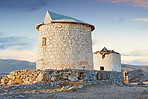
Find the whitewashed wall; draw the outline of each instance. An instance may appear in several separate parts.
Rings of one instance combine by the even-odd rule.
[[[93,59],[92,46],[91,27],[86,25],[70,23],[48,23],[50,24],[41,25],[39,28],[39,33],[38,52],[38,56],[36,66],[37,69],[62,69],[66,68],[75,69],[82,69],[82,67],[85,67],[85,69],[93,69]],[[45,37],[47,38],[46,46],[42,46],[42,38]]]
[[[106,54],[104,59],[103,59],[101,54],[99,53],[95,54],[94,55],[94,69],[96,70],[100,70],[100,66],[104,66],[104,70],[109,71],[117,71],[121,72],[121,56],[122,55],[113,53],[107,54]]]

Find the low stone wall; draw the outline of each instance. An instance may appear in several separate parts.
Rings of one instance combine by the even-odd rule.
[[[110,71],[98,71],[97,75],[97,79],[100,80],[105,80],[109,82],[116,83],[123,83],[124,79],[123,78],[123,73],[122,72]]]
[[[131,81],[137,77],[139,77],[142,73],[143,75],[143,70],[139,69],[135,69],[137,70],[127,71],[123,72],[124,77],[124,81],[128,83],[129,82],[133,82]]]
[[[49,83],[49,85],[55,85],[59,87],[66,86],[66,85],[70,86],[79,85],[84,85],[96,83],[101,80],[113,83],[121,83],[125,80],[123,78],[123,74],[122,72],[110,71],[106,71],[88,70],[75,70],[77,69],[71,70],[73,69],[56,70],[46,69],[48,70],[19,70],[12,72],[8,75],[4,77],[0,80],[1,84],[5,84],[10,85],[14,83],[21,84],[29,84],[43,82]]]

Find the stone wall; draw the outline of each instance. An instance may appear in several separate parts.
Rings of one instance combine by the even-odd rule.
[[[96,54],[94,54],[94,69],[96,70],[100,70],[100,66],[104,67],[104,70],[107,71],[117,71],[121,72],[121,55],[119,54],[114,53],[106,54],[104,58],[102,58],[102,54],[98,53]]]
[[[83,68],[91,70],[93,69],[93,59],[92,46],[91,27],[86,25],[74,23],[48,23],[50,24],[45,24],[40,26],[39,29],[39,33],[38,52],[38,56],[36,66],[37,69],[43,69],[41,70],[50,69],[58,69],[58,70],[66,68],[73,69],[83,69]],[[46,38],[46,45],[43,46],[42,43],[43,43],[41,39]]]
[[[65,86],[67,85],[72,86],[76,84],[82,84],[84,85],[96,83],[99,81],[104,81],[114,83],[122,83],[123,81],[123,73],[121,72],[110,71],[106,71],[88,70],[71,70],[73,69],[57,70],[48,69],[46,70],[19,70],[12,72],[8,75],[4,77],[0,80],[1,84],[5,84],[10,85],[14,83],[19,84],[29,84],[43,82],[49,83],[49,85],[51,84],[55,84],[60,87]]]
[[[143,74],[143,70],[139,69],[135,69],[137,70],[127,71],[123,72],[124,77],[124,81],[128,83],[128,82],[132,82],[132,80],[133,80],[137,77],[138,77]]]

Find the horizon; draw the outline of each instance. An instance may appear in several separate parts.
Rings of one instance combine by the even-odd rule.
[[[11,59],[0,59],[1,60],[13,60],[20,61],[24,61],[32,63],[36,63],[37,62],[26,61],[28,60],[23,60]],[[148,65],[137,65],[127,64],[121,63],[121,65],[125,65],[138,66],[148,66]]]
[[[1,1],[0,6],[0,10],[1,14],[0,19],[1,22],[0,27],[0,59],[10,59],[23,60],[32,62],[36,61],[38,38],[38,30],[35,28],[37,24],[42,23],[44,20],[47,9],[48,10],[55,13],[64,15],[69,16],[93,25],[95,26],[95,30],[92,32],[93,46],[93,53],[101,50],[104,46],[109,50],[113,50],[121,54],[121,58],[122,64],[135,65],[148,65],[148,38],[147,40],[148,34],[147,35],[148,27],[148,13],[147,15],[148,7],[148,1],[144,0],[74,0],[76,1],[66,0],[59,1],[57,0],[27,0],[23,1],[17,0],[4,0],[6,1]]]

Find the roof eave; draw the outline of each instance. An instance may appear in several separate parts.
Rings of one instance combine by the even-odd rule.
[[[95,26],[88,24],[75,22],[60,22],[62,21],[58,22],[53,22],[55,21],[51,22],[52,23],[68,23],[81,24],[86,25],[90,27],[91,27],[91,31],[93,31],[95,28]],[[39,27],[42,25],[46,25],[43,23],[39,24],[36,26],[36,28],[39,32]],[[48,24],[50,24],[49,22]]]

